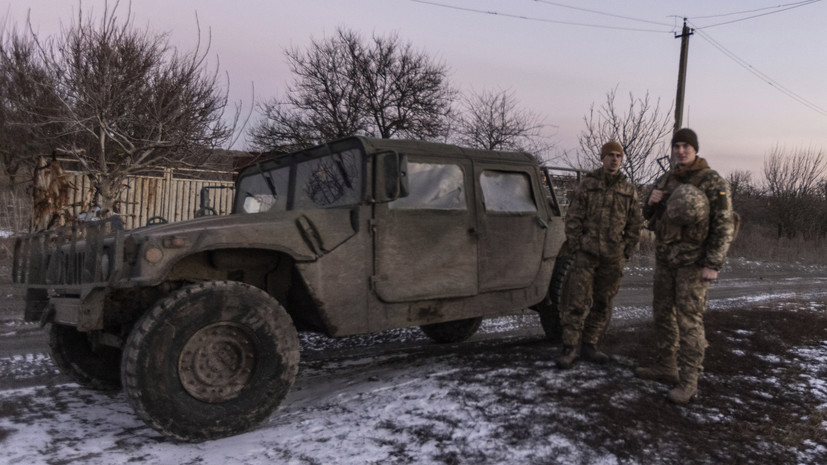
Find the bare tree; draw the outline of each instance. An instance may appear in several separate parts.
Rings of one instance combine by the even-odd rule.
[[[405,137],[427,139],[443,138],[455,92],[447,83],[448,70],[446,65],[435,62],[423,52],[416,52],[410,43],[401,43],[397,34],[385,37],[373,36],[373,42],[354,57],[358,79],[357,86],[364,101],[365,111],[372,123],[366,128],[369,134],[380,138]]]
[[[765,159],[763,171],[769,194],[770,211],[777,228],[778,236],[794,237],[801,232],[806,238],[823,228],[817,222],[825,207],[822,191],[827,164],[822,151],[811,148],[795,150],[790,154],[776,145]]]
[[[459,144],[489,150],[499,150],[522,151],[533,154],[538,160],[542,160],[542,155],[552,148],[552,144],[541,134],[544,127],[543,119],[537,114],[529,110],[520,108],[513,91],[494,91],[488,90],[480,93],[472,92],[470,96],[466,96],[461,99],[462,112],[458,115],[454,128],[455,138]]]
[[[607,93],[605,102],[599,107],[591,106],[589,112],[584,118],[586,128],[579,138],[579,149],[571,166],[582,169],[598,166],[601,146],[611,139],[623,145],[625,155],[622,170],[634,185],[644,185],[653,182],[660,172],[657,160],[660,154],[666,154],[665,139],[672,131],[671,108],[661,112],[659,99],[652,104],[648,91],[643,98],[636,98],[630,92],[628,106],[624,113],[616,104],[616,88]]]
[[[32,84],[43,92],[49,87],[54,88],[58,104],[53,108],[39,108],[13,96],[11,101],[36,117],[40,124],[29,126],[35,136],[49,143],[57,153],[76,159],[93,182],[97,204],[103,217],[118,210],[117,202],[127,175],[139,173],[152,166],[201,165],[210,150],[228,142],[233,130],[222,120],[227,102],[226,93],[217,86],[217,71],[207,72],[205,59],[210,46],[202,47],[200,42],[192,52],[182,53],[169,46],[166,35],[134,28],[130,11],[120,19],[117,2],[111,9],[107,3],[99,20],[78,10],[77,20],[53,39],[40,40],[29,26],[38,48],[37,60],[44,71],[44,76],[33,76]]]
[[[45,124],[47,119],[54,114],[60,102],[56,92],[57,88],[38,56],[35,39],[30,34],[2,29],[0,33],[0,164],[11,185],[15,185],[18,172],[30,173],[35,166],[37,158],[52,151],[49,144],[42,136],[42,132],[50,132],[48,140],[63,132],[63,128]]]
[[[284,52],[295,79],[287,86],[286,99],[275,98],[258,106],[264,119],[250,130],[251,142],[254,147],[261,150],[293,151],[343,136],[364,132],[366,118],[358,86],[353,56],[361,53],[362,45],[358,36],[353,32],[339,29],[335,37],[325,41],[313,41],[306,51],[294,47]]]
[[[306,50],[292,48],[285,52],[294,79],[287,87],[286,97],[272,99],[258,106],[264,119],[250,130],[251,144],[258,150],[295,150],[336,138],[357,134],[383,138],[406,137],[429,139],[444,137],[455,91],[447,83],[447,67],[430,59],[425,53],[415,51],[410,44],[403,44],[396,35],[385,37],[373,36],[371,42],[366,43],[354,32],[340,28],[334,37],[320,41],[313,40]]]

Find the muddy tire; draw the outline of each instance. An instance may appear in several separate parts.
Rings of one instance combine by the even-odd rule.
[[[182,441],[197,442],[229,436],[249,430],[268,417],[283,400],[295,380],[299,361],[299,344],[297,334],[290,317],[280,303],[260,289],[242,283],[219,281],[186,286],[160,301],[140,319],[131,332],[124,349],[121,375],[124,388],[130,403],[140,418],[153,428],[168,436]]]
[[[453,343],[465,341],[473,335],[479,328],[482,322],[482,317],[471,318],[440,323],[419,326],[425,335],[434,341],[440,343]]]
[[[49,333],[49,342],[51,358],[60,370],[80,385],[87,388],[105,391],[118,390],[121,386],[120,374],[121,356],[121,351],[114,347],[92,344],[86,333],[82,332],[71,326],[52,324]]]
[[[551,342],[558,343],[562,341],[562,325],[560,317],[560,311],[566,290],[566,282],[570,268],[573,262],[573,257],[557,257],[554,267],[548,293],[545,299],[539,304],[533,307],[539,314],[542,326],[547,339]]]

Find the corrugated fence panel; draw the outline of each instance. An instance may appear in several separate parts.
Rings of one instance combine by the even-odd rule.
[[[125,187],[120,196],[120,214],[124,221],[125,228],[130,229],[144,226],[152,219],[162,218],[170,222],[189,220],[196,217],[199,212],[202,188],[207,187],[207,206],[219,215],[231,214],[234,182],[226,181],[173,178],[172,170],[167,169],[164,177],[150,176],[131,176],[127,178]],[[90,210],[93,188],[88,177],[80,173],[68,173],[73,187],[70,191],[70,212],[76,218]],[[203,214],[213,214],[209,210]],[[220,173],[228,175],[232,173]]]

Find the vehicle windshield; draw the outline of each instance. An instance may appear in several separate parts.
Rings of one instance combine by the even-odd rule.
[[[274,210],[279,211],[299,209],[330,208],[353,205],[360,202],[362,189],[361,150],[354,148],[317,158],[313,158],[270,168],[266,162],[257,165],[258,169],[242,175],[238,186],[236,202],[236,211],[240,213],[256,213]],[[295,170],[294,185],[290,185],[291,177],[291,170]]]

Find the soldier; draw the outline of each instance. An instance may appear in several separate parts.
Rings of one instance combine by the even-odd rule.
[[[566,239],[560,255],[573,254],[573,263],[566,282],[567,289],[562,303],[561,320],[563,328],[563,349],[556,361],[557,368],[568,369],[579,355],[577,349],[582,343],[581,354],[584,359],[596,363],[606,363],[609,357],[596,346],[611,318],[613,298],[617,293],[625,262],[632,254],[638,242],[642,219],[637,193],[635,188],[620,171],[623,155],[623,147],[618,143],[610,140],[601,149],[602,167],[586,174],[578,187],[568,208],[565,225]]]
[[[707,345],[704,332],[703,313],[706,309],[708,284],[718,276],[734,233],[734,222],[728,183],[716,172],[710,168],[706,160],[697,156],[698,146],[697,135],[690,129],[684,128],[675,132],[672,139],[672,156],[674,167],[657,181],[644,207],[644,215],[656,236],[656,263],[654,276],[653,313],[656,336],[656,361],[652,366],[635,368],[635,374],[639,377],[676,385],[667,395],[672,402],[684,404],[697,395],[697,383]]]

